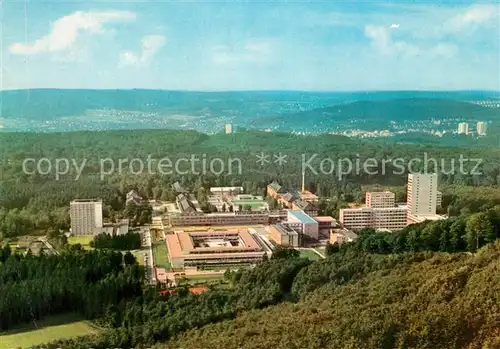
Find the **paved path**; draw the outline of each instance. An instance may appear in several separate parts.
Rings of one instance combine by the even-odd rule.
[[[144,240],[142,246],[147,248],[146,254],[144,258],[145,260],[146,273],[148,282],[154,284],[157,282],[154,264],[154,260],[152,248],[152,244],[151,231],[149,226],[147,227],[141,228],[141,236]],[[146,255],[147,257],[147,262],[146,259]]]

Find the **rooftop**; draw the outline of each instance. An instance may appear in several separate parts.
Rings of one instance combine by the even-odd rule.
[[[288,212],[296,218],[303,223],[317,223],[317,221],[308,215],[304,212],[300,210],[288,210]]]
[[[101,202],[102,204],[102,199],[74,199],[74,200],[70,202],[73,203],[86,203],[97,202],[95,203]]]

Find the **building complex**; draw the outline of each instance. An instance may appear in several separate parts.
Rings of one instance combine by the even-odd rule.
[[[172,234],[166,235],[166,242],[169,253],[169,260],[173,269],[181,269],[187,267],[195,267],[199,268],[245,264],[254,264],[260,262],[268,252],[268,248],[265,242],[261,239],[259,235],[252,232],[248,229],[239,229],[237,230],[222,230],[176,231]]]
[[[395,201],[395,194],[387,191],[381,192],[366,192],[366,206],[358,208],[353,208],[341,209],[339,215],[339,220],[342,225],[348,229],[359,230],[365,228],[371,228],[379,230],[387,230],[392,231],[401,230],[409,224],[417,223],[427,220],[434,220],[443,219],[444,217],[436,214],[436,208],[441,206],[442,197],[442,193],[437,190],[437,175],[433,174],[409,174],[408,178],[407,201],[406,205],[397,205]]]

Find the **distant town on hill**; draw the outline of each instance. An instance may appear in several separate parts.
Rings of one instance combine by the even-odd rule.
[[[491,91],[425,92],[410,91],[358,92],[246,91],[222,92],[200,92],[149,90],[80,90],[34,89],[4,91],[0,92],[2,100],[1,131],[60,132],[84,130],[141,129],[190,129],[205,133],[223,132],[225,124],[233,124],[232,130],[251,129],[279,132],[310,133],[335,133],[349,136],[376,137],[398,136],[409,133],[423,133],[440,136],[444,134],[456,132],[458,123],[483,121],[489,124],[489,129],[495,129],[500,118],[500,93]]]

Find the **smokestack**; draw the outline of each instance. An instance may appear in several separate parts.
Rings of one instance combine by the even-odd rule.
[[[302,174],[302,192],[305,192],[305,171],[303,171]]]

